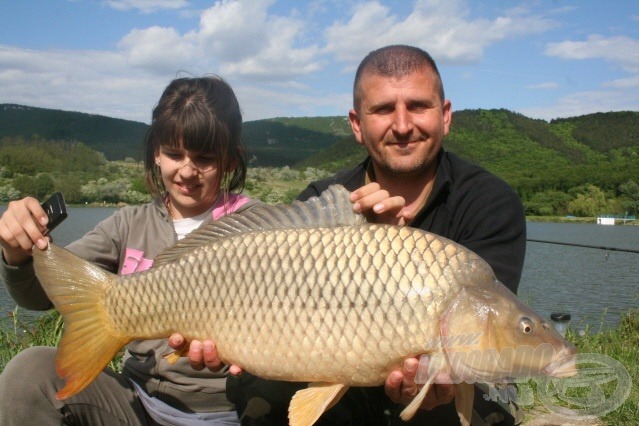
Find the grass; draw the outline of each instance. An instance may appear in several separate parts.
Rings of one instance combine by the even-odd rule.
[[[0,321],[0,372],[3,371],[8,362],[21,351],[30,347],[37,346],[57,346],[63,331],[63,323],[62,318],[56,310],[47,311],[32,321],[28,321],[21,319],[17,307],[13,311],[9,313],[9,321]],[[121,354],[108,365],[114,370],[119,371],[121,362]]]
[[[639,309],[627,313],[615,329],[599,331],[595,333],[587,329],[585,333],[578,333],[569,329],[566,338],[576,345],[580,354],[599,354],[614,359],[626,369],[634,386],[630,385],[630,394],[623,404],[618,408],[599,419],[600,423],[606,425],[616,425],[635,424],[639,416],[639,387],[635,385],[639,382]],[[57,346],[63,328],[62,319],[56,311],[50,311],[29,322],[19,319],[17,307],[9,316],[9,321],[0,322],[0,373],[13,356],[28,347],[42,345]],[[520,392],[525,388],[528,402],[523,404],[527,419],[548,411],[539,398],[538,381],[531,380],[520,384]],[[587,386],[582,388],[572,388],[565,394],[570,398],[581,400],[588,398],[593,386]],[[607,398],[615,391],[616,383],[604,383],[600,381],[602,394]],[[122,359],[118,356],[109,366],[118,371]],[[580,362],[579,367],[585,367]]]
[[[0,322],[0,369],[2,371],[10,359],[21,351],[32,346],[55,346],[59,340],[62,330],[62,320],[59,314],[55,311],[50,311],[37,318],[33,323],[28,323],[20,317],[17,306],[13,311],[8,314],[8,321]]]

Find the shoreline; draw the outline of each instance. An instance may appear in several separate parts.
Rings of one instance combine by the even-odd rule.
[[[526,222],[562,223],[594,224],[597,224],[597,217],[585,217],[563,216],[546,216],[526,215]],[[68,207],[79,208],[121,208],[130,205],[137,205],[123,202],[115,203],[110,203],[104,202],[102,203],[78,204],[68,204]],[[621,222],[615,221],[615,225],[601,225],[604,226],[639,226],[639,219],[629,220]],[[0,207],[6,206],[9,202],[0,202]]]

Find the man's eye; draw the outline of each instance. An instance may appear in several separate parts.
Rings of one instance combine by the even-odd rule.
[[[387,106],[384,106],[377,108],[375,111],[376,114],[381,114],[383,115],[392,113],[393,110],[392,107]]]
[[[417,102],[410,105],[409,106],[409,110],[412,112],[422,112],[432,108],[432,106],[426,103],[422,102]]]

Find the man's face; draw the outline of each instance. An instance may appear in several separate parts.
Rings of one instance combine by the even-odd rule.
[[[428,69],[424,69],[398,79],[365,72],[360,81],[361,104],[358,111],[352,110],[348,114],[357,141],[366,147],[373,161],[376,173],[380,173],[405,178],[422,176],[426,174],[433,174],[436,167],[436,159],[444,137],[448,133],[451,120],[451,101],[442,102],[434,73]]]

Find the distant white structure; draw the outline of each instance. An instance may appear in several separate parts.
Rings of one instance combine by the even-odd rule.
[[[615,219],[614,217],[600,216],[597,219],[597,224],[600,225],[615,225]]]

